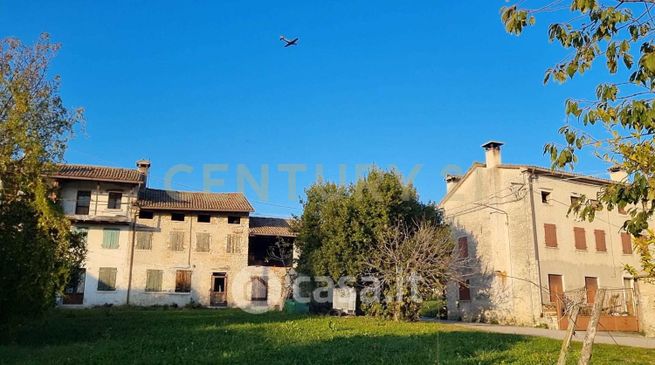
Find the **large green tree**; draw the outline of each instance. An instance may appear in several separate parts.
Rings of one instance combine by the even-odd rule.
[[[442,221],[440,211],[433,205],[420,203],[416,190],[410,184],[404,184],[400,175],[395,172],[372,169],[367,176],[348,186],[342,186],[327,182],[317,182],[306,190],[303,213],[298,219],[295,226],[298,235],[296,245],[300,253],[298,264],[299,272],[312,276],[329,276],[336,282],[342,277],[347,276],[359,278],[366,272],[370,273],[369,260],[371,252],[379,249],[382,239],[387,235],[388,231],[399,224],[413,225],[417,222],[425,222],[440,225]]]
[[[653,138],[655,131],[655,17],[655,0],[551,0],[520,1],[501,9],[501,19],[509,33],[520,35],[525,27],[536,24],[536,17],[542,15],[554,21],[548,28],[549,39],[569,51],[568,56],[546,71],[544,82],[552,80],[563,83],[591,70],[593,63],[600,64],[600,69],[593,70],[602,81],[597,86],[593,98],[574,97],[565,102],[565,112],[569,120],[560,130],[564,142],[545,145],[545,153],[550,154],[554,168],[574,167],[580,150],[591,149],[597,157],[618,168],[627,172],[627,177],[620,183],[615,183],[604,188],[599,196],[601,204],[597,204],[596,197],[580,200],[571,210],[591,221],[599,209],[627,209],[629,214],[623,228],[636,237],[636,247],[641,256],[642,268],[627,268],[635,274],[644,274],[655,277],[655,261],[651,253],[655,247],[655,235],[648,222],[655,212],[655,146]]]
[[[0,41],[0,281],[2,285],[0,292],[0,322],[6,322],[24,315],[35,316],[54,304],[55,296],[63,290],[72,270],[81,264],[85,251],[81,238],[71,232],[69,223],[54,200],[55,186],[44,177],[62,157],[68,140],[75,124],[83,118],[80,110],[72,112],[65,108],[59,94],[59,77],[49,77],[48,64],[60,46],[50,43],[48,36],[44,34],[33,47],[27,46],[16,39],[11,38]]]

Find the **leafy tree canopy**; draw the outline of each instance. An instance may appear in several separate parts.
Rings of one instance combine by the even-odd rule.
[[[548,28],[548,38],[570,52],[568,56],[546,71],[544,82],[555,81],[563,83],[589,71],[594,63],[601,63],[606,81],[597,85],[594,99],[571,98],[565,102],[565,112],[569,120],[559,131],[563,137],[563,143],[545,145],[545,153],[551,157],[553,168],[573,168],[578,160],[577,154],[583,149],[591,149],[597,157],[628,173],[623,182],[609,185],[599,195],[600,204],[586,198],[579,201],[571,210],[592,221],[597,210],[604,209],[628,209],[629,215],[623,228],[636,237],[636,247],[641,256],[642,268],[647,275],[655,276],[655,262],[650,252],[655,246],[655,235],[648,222],[655,212],[655,148],[653,137],[655,130],[655,42],[655,0],[566,0],[544,1],[520,1],[501,9],[501,19],[509,33],[520,35],[527,27],[535,24],[537,16],[548,14],[548,19],[557,19]],[[628,267],[635,275],[639,270]]]

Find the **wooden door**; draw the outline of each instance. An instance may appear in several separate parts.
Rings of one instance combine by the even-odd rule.
[[[596,294],[598,287],[597,277],[585,277],[585,287],[586,291],[587,301],[588,304],[592,304],[595,302]]]
[[[212,282],[211,281],[210,302],[210,306],[227,306],[227,275],[224,273],[214,273],[211,278]]]
[[[562,300],[563,290],[563,286],[562,275],[557,275],[549,274],[548,277],[550,300],[551,303],[557,303]]]

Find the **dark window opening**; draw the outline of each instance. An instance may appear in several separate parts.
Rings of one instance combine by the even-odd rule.
[[[571,206],[577,206],[579,203],[581,199],[580,197],[576,196],[571,196],[570,198]]]
[[[85,285],[86,269],[82,268],[78,269],[72,270],[71,275],[67,284],[64,290],[63,304],[72,304],[79,305],[83,304],[84,292]]]
[[[175,292],[187,293],[191,291],[191,276],[192,272],[188,270],[177,270],[176,275],[176,281]]]
[[[108,209],[121,209],[121,207],[122,193],[118,192],[109,192],[108,205]]]
[[[551,193],[546,191],[542,191],[541,194],[541,199],[542,203],[546,204],[550,203],[550,197]]]
[[[140,211],[139,212],[139,218],[142,219],[153,219],[154,217],[154,212],[152,211],[148,211],[142,210]]]
[[[459,286],[459,300],[462,301],[470,301],[471,299],[470,286],[470,281],[468,280],[467,279],[465,283],[460,283]]]
[[[272,236],[251,236],[248,242],[248,265],[253,266],[261,266],[284,267],[285,263],[289,266],[292,264],[292,249],[293,239],[289,238],[283,239],[290,244],[288,249],[283,249],[285,255],[284,259],[277,245],[279,238]]]
[[[184,221],[185,219],[185,214],[181,213],[172,213],[171,216],[171,220],[174,221]]]
[[[228,224],[240,224],[240,217],[238,216],[228,216]]]
[[[199,214],[197,217],[197,221],[201,223],[210,223],[211,219],[211,215],[205,214]]]
[[[77,194],[75,213],[77,215],[88,215],[90,206],[91,198],[91,191],[78,191]]]

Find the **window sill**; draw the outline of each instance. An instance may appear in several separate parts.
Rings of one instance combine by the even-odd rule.
[[[553,246],[545,245],[545,248],[550,249],[558,249],[558,246]]]
[[[605,254],[609,253],[608,252],[607,250],[603,251],[596,250],[596,253]]]
[[[107,291],[96,290],[96,294],[114,294],[118,292],[115,290],[105,290]]]

